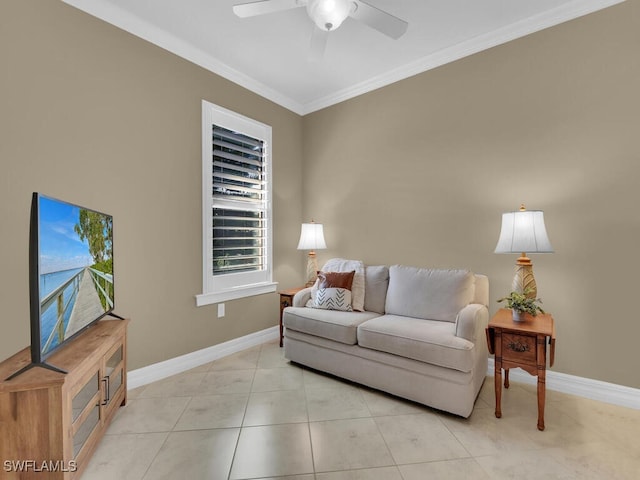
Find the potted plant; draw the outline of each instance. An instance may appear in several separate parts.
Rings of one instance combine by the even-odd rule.
[[[529,314],[532,316],[536,316],[539,312],[544,314],[545,313],[539,303],[543,303],[541,299],[528,296],[532,292],[528,289],[522,292],[511,291],[509,295],[496,301],[500,302],[506,302],[506,307],[511,309],[513,314],[513,321],[523,321],[522,314]]]

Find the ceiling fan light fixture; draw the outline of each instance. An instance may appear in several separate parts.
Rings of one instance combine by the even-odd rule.
[[[351,0],[308,0],[307,7],[307,12],[309,16],[320,29],[327,31],[336,30],[348,16],[351,12],[355,10],[356,4]]]

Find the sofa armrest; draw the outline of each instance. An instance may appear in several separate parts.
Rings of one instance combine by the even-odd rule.
[[[456,319],[456,336],[463,338],[475,344],[480,339],[484,341],[485,330],[488,324],[489,315],[487,306],[480,304],[469,304],[460,311]]]
[[[292,306],[297,307],[304,307],[311,298],[311,293],[312,287],[308,287],[303,289],[296,293],[293,299]]]

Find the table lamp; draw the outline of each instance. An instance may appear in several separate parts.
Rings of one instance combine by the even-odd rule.
[[[315,250],[323,249],[327,248],[324,237],[323,230],[323,225],[313,222],[309,223],[303,223],[301,227],[301,232],[298,246],[297,247],[298,250],[309,250],[306,274],[307,281],[305,285],[306,287],[313,285],[317,276],[317,269],[318,271],[317,260]]]
[[[537,298],[537,289],[531,260],[526,253],[553,253],[553,249],[548,238],[544,221],[544,215],[542,211],[527,211],[523,203],[519,211],[504,213],[502,217],[502,223],[500,235],[494,253],[517,253],[521,254],[516,263],[515,275],[513,279],[512,290],[521,293],[527,292],[527,297]]]

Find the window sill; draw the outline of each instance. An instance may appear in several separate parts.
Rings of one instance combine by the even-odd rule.
[[[196,295],[196,307],[219,303],[226,301],[249,297],[252,296],[275,292],[278,284],[277,282],[266,282],[268,283],[263,283],[239,287],[221,291]]]

